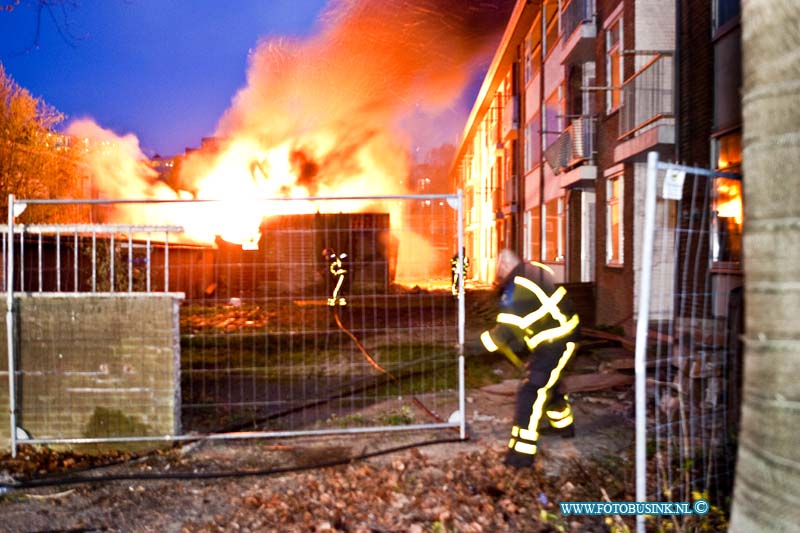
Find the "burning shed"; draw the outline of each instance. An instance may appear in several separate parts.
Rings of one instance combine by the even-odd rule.
[[[397,253],[390,234],[390,217],[388,213],[349,213],[327,214],[318,213],[273,216],[263,218],[258,250],[250,250],[219,238],[215,269],[219,296],[232,297],[323,296],[328,264],[322,253],[325,248],[347,253],[352,292],[384,292],[393,281]]]

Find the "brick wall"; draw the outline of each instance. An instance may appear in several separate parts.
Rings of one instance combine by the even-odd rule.
[[[78,294],[70,295],[21,295],[16,298],[15,322],[17,382],[17,424],[36,438],[116,437],[180,434],[180,359],[178,295],[127,295],[111,296]],[[9,448],[8,366],[6,327],[0,333],[0,410],[0,450]],[[7,308],[4,299],[1,305],[4,315]]]
[[[711,2],[705,2],[680,0],[681,10],[679,33],[679,41],[681,46],[678,51],[679,78],[678,140],[679,162],[689,165],[707,167],[710,161],[710,138],[713,120],[713,48],[711,44]]]

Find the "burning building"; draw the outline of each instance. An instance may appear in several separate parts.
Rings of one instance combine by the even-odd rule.
[[[348,274],[351,278],[352,291],[356,294],[364,290],[385,292],[393,281],[396,262],[397,247],[392,245],[389,213],[353,213],[325,214],[310,214],[286,215],[265,218],[261,226],[261,234],[257,248],[251,250],[218,238],[215,266],[218,296],[227,297],[320,297],[325,291],[328,263],[322,255],[323,250],[331,249],[348,254]]]

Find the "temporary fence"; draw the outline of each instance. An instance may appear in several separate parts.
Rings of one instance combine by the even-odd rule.
[[[418,195],[284,198],[231,202],[192,200],[38,200],[9,198],[8,224],[2,228],[3,286],[6,292],[6,362],[0,368],[8,387],[0,386],[0,403],[10,418],[0,425],[0,436],[14,453],[20,444],[123,445],[148,446],[151,442],[417,430],[449,430],[464,438],[464,280],[459,276],[456,298],[451,291],[451,257],[464,253],[461,194]],[[48,214],[64,206],[81,217],[69,224],[48,224]]]
[[[643,236],[643,250],[638,298],[635,364],[636,376],[636,501],[690,502],[702,497],[718,508],[724,508],[732,489],[741,386],[741,345],[738,338],[742,329],[741,266],[741,192],[739,175],[661,162],[655,152],[648,157]],[[687,517],[659,517],[670,522],[668,527],[681,530]],[[645,516],[637,516],[637,530],[644,531]]]

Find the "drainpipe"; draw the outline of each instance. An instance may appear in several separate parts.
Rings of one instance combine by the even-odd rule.
[[[542,237],[542,228],[545,223],[543,213],[544,215],[545,163],[544,153],[545,147],[545,120],[546,110],[544,103],[546,99],[544,93],[545,89],[546,51],[546,37],[547,31],[546,8],[548,0],[544,0],[541,4],[541,35],[540,56],[541,58],[540,65],[539,103],[538,101],[540,123],[539,134],[539,149],[540,153],[539,180],[539,225],[536,229],[538,233],[538,238],[540,242],[539,249],[539,256],[533,259],[540,262],[542,259],[541,251],[544,244]]]
[[[526,112],[523,98],[525,81],[524,76],[524,40],[522,45],[517,45],[517,54],[516,69],[518,111],[517,160],[516,184],[517,212],[513,214],[514,224],[514,248],[519,257],[524,257],[524,227],[525,197],[525,182],[524,178],[525,172],[524,148],[525,136],[525,122]]]
[[[680,92],[680,76],[681,63],[680,58],[682,50],[682,34],[683,30],[682,21],[682,6],[683,0],[676,0],[675,17],[675,52],[673,55],[673,110],[674,117],[675,152],[675,161],[681,163],[681,138],[680,133],[681,129]]]

